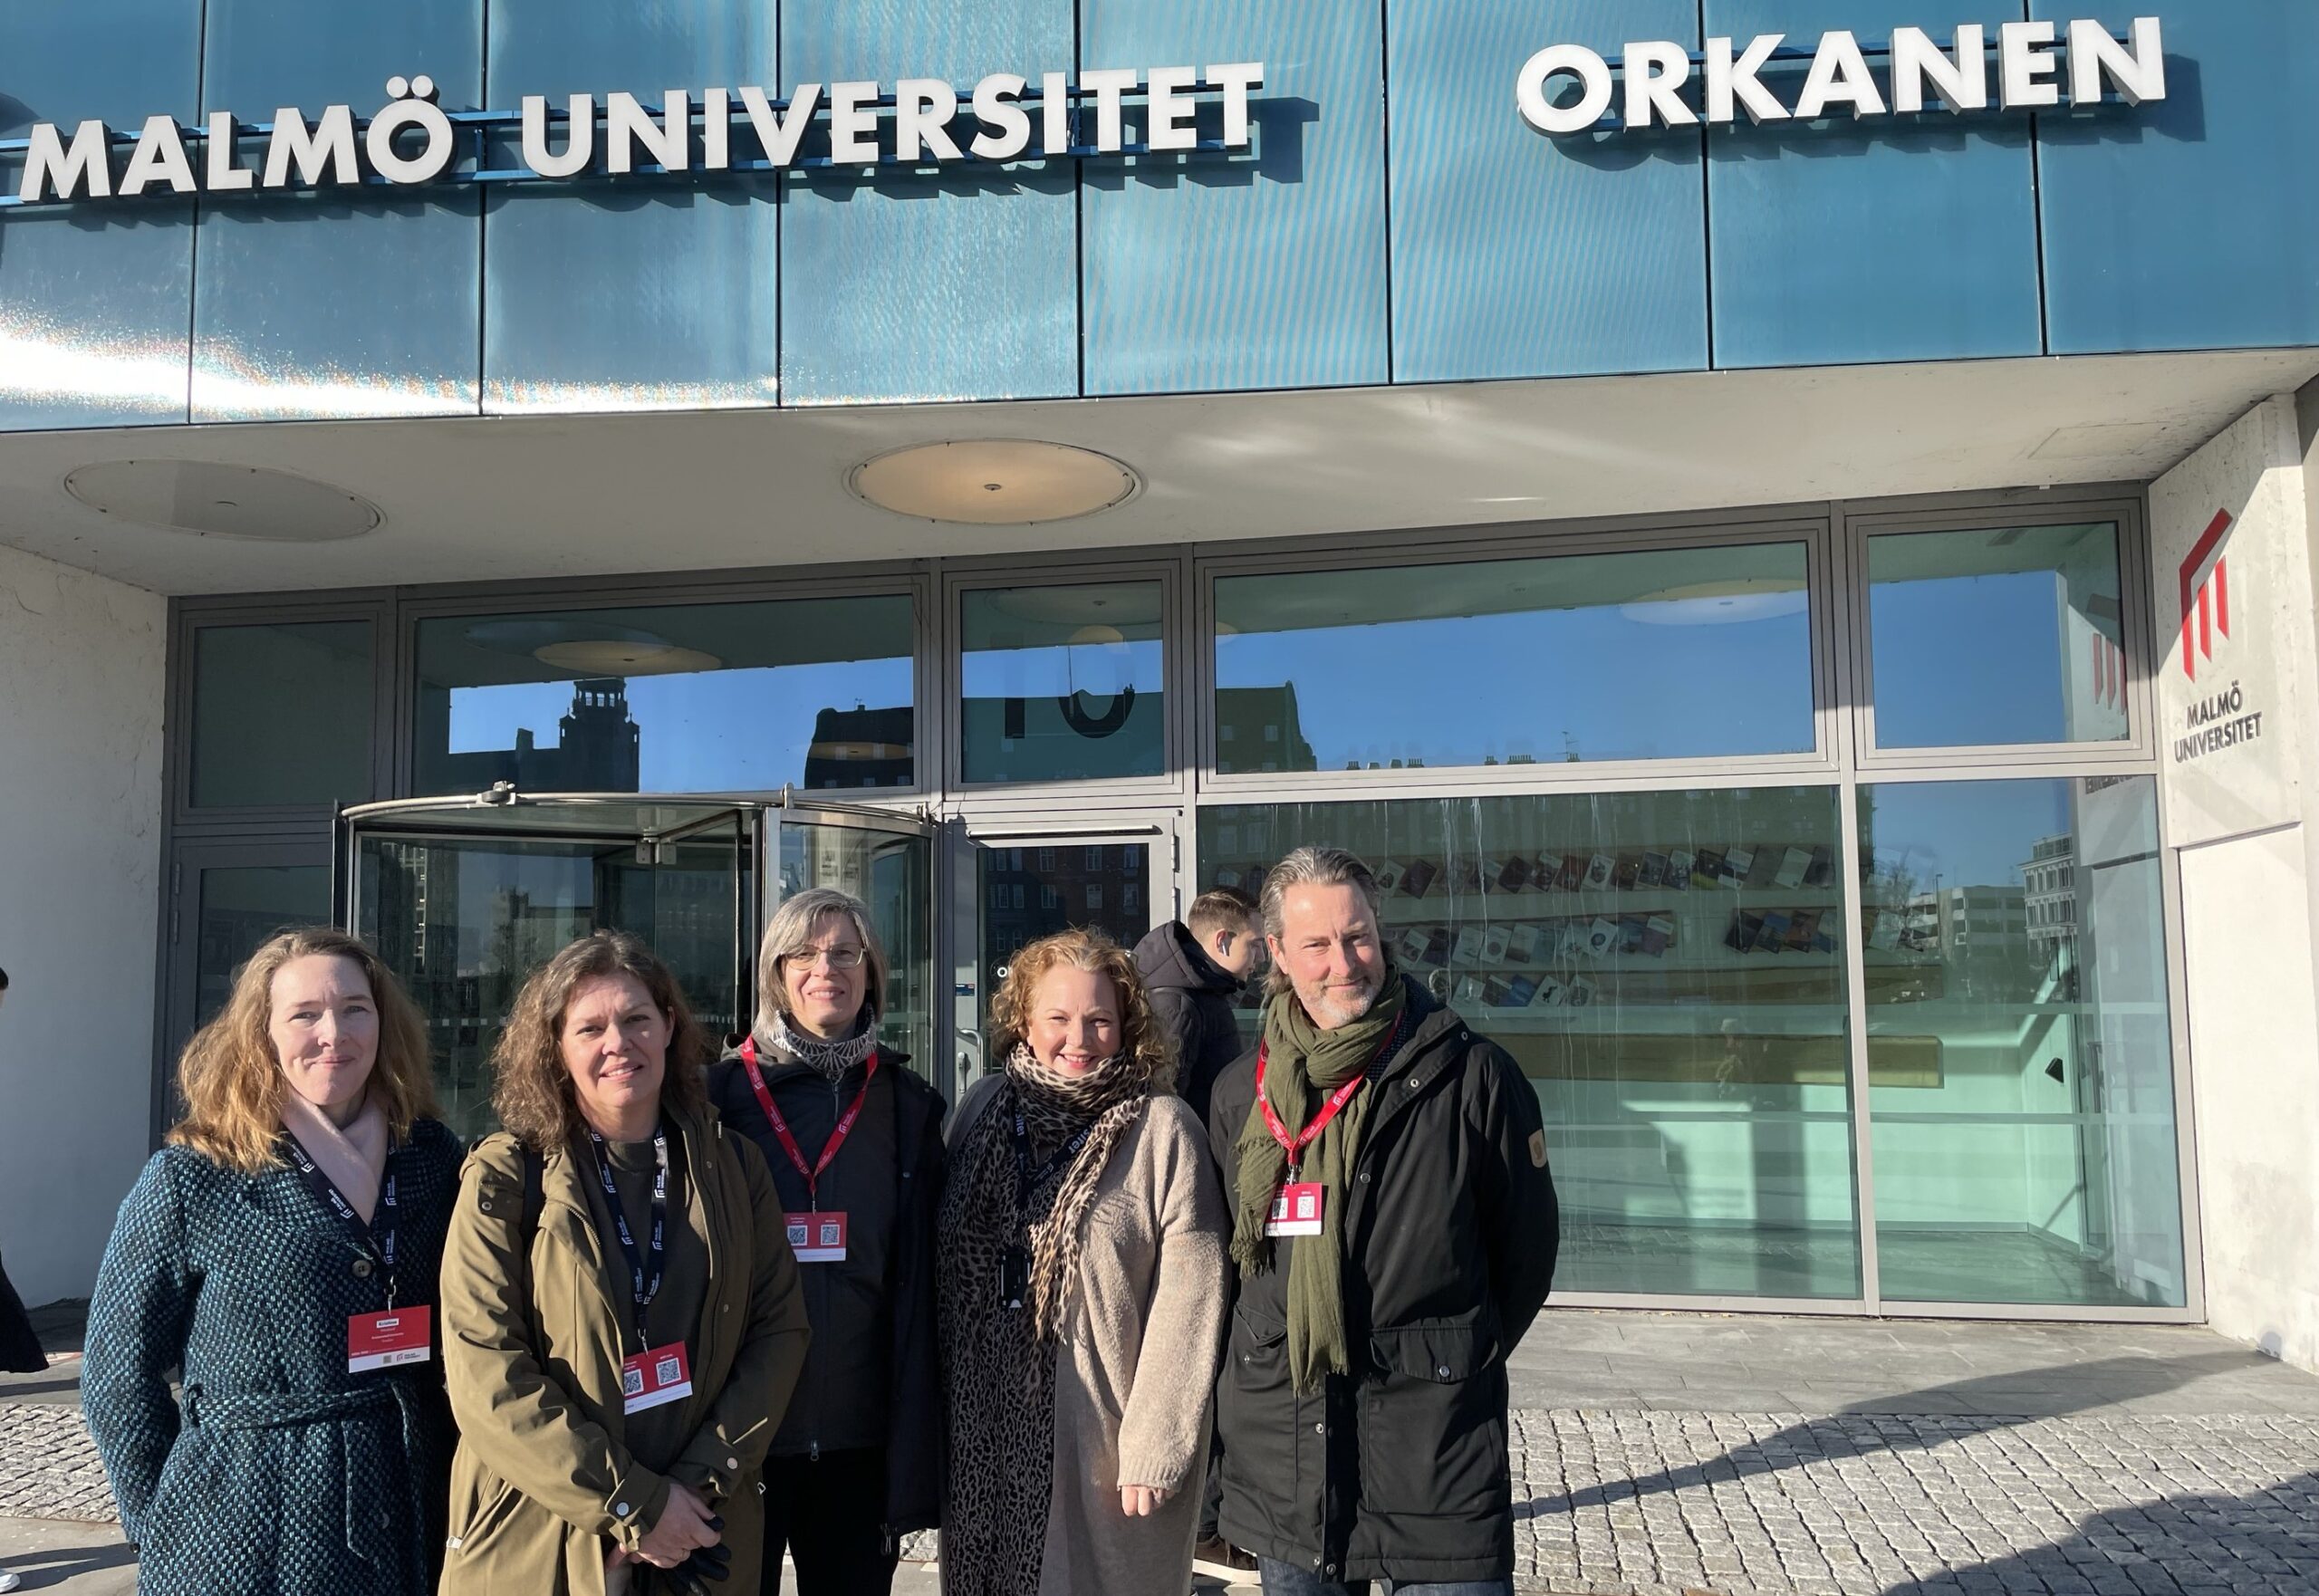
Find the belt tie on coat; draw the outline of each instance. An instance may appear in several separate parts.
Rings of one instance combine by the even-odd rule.
[[[195,1386],[184,1391],[183,1409],[188,1424],[218,1431],[242,1431],[332,1424],[390,1408],[398,1410],[403,1445],[402,1459],[386,1457],[369,1426],[352,1429],[342,1443],[344,1531],[347,1550],[368,1562],[380,1564],[399,1556],[403,1549],[384,1544],[385,1514],[375,1505],[372,1482],[400,1480],[409,1496],[410,1523],[423,1526],[430,1521],[418,1468],[411,1464],[425,1455],[425,1427],[415,1392],[408,1380],[391,1377],[349,1391],[237,1393],[212,1398]]]

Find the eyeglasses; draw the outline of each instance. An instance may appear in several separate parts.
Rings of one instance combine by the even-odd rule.
[[[866,959],[866,949],[857,947],[842,947],[831,948],[808,947],[794,950],[783,956],[782,962],[807,967],[824,962],[832,970],[847,971],[861,967]]]

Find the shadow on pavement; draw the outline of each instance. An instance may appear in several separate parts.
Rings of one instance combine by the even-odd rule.
[[[2093,1570],[2127,1573],[2138,1591],[2209,1590],[2294,1596],[2319,1590],[2319,1473],[2306,1473],[2247,1496],[2189,1495],[2103,1512],[2080,1523],[2074,1534],[2062,1543],[1890,1586],[1882,1596],[1957,1596],[1961,1590],[2002,1592],[2111,1589],[2093,1582]]]
[[[2232,1350],[2174,1358],[2115,1357],[2041,1371],[2008,1371],[1848,1406],[1836,1415],[1815,1418],[1730,1450],[1718,1458],[1614,1482],[1604,1482],[1559,1495],[1533,1497],[1527,1505],[1531,1515],[1544,1516],[1635,1498],[1772,1474],[1828,1457],[1855,1457],[1887,1451],[1920,1450],[1970,1437],[2165,1393],[2207,1375],[2245,1367],[2246,1353]],[[1921,1434],[1897,1427],[1867,1427],[1905,1416],[1938,1420],[1938,1433]],[[2049,1399],[2031,1405],[2019,1402],[2026,1388],[2043,1384]],[[2034,1407],[2033,1412],[2002,1410],[2009,1404]]]
[[[138,1556],[135,1549],[122,1542],[104,1545],[11,1553],[5,1566],[22,1579],[24,1591],[62,1588],[77,1577],[108,1570],[133,1566]]]

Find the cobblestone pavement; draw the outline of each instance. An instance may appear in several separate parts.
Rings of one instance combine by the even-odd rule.
[[[1980,1591],[2066,1596],[2175,1596],[2196,1591],[2302,1596],[2319,1591],[2319,1419],[2258,1416],[2135,1417],[2130,1419],[1688,1413],[1590,1409],[1516,1413],[1513,1443],[1517,1490],[1519,1572],[1545,1590],[1650,1595],[1705,1588],[1736,1596],[1910,1596]]]
[[[1582,1596],[2311,1596],[2319,1591],[2319,1382],[2196,1331],[2122,1327],[1905,1326],[1704,1316],[1573,1314],[1544,1323],[1523,1350],[1513,1427],[1519,1590]],[[63,1365],[18,1387],[0,1380],[0,1520],[110,1522],[111,1503],[70,1388],[77,1368]],[[31,1588],[100,1591],[89,1582],[120,1572],[100,1547],[75,1566],[27,1567]],[[1777,1386],[1826,1408],[1743,1412],[1732,1394]],[[935,1571],[905,1563],[897,1592],[933,1593]],[[1620,1386],[1607,1400],[1590,1394],[1589,1380]]]
[[[12,1403],[0,1407],[0,1518],[59,1519],[113,1523],[117,1514],[94,1447],[77,1408],[35,1403]]]

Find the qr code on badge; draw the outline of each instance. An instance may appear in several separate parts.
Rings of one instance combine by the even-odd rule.
[[[639,1368],[630,1367],[623,1370],[622,1376],[623,1392],[626,1397],[634,1397],[641,1394],[644,1388],[642,1371]]]
[[[680,1377],[680,1363],[674,1356],[658,1360],[655,1366],[655,1383],[663,1386],[677,1382]]]

